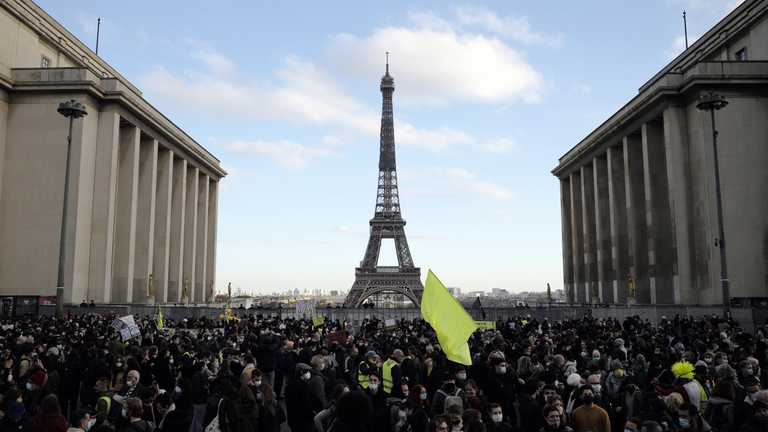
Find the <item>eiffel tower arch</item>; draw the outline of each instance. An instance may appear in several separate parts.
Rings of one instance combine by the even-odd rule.
[[[364,257],[355,273],[355,281],[344,303],[346,307],[358,307],[368,298],[377,294],[386,293],[402,294],[416,305],[420,305],[423,288],[420,278],[420,268],[414,266],[404,230],[406,223],[401,214],[396,167],[392,97],[394,90],[394,81],[389,72],[389,66],[387,61],[386,72],[381,81],[380,89],[383,97],[380,137],[380,154],[376,204],[374,216],[370,221],[370,234]],[[378,266],[381,244],[384,239],[394,239],[398,266]]]

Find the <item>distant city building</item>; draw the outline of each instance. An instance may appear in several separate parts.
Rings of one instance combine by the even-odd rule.
[[[502,297],[509,296],[510,294],[508,290],[499,288],[492,288],[491,293],[492,296],[497,297]]]
[[[339,291],[337,290],[331,290],[330,292],[330,296],[333,297],[338,297],[339,295]]]
[[[84,106],[88,115],[73,121],[65,234],[64,303],[77,303],[90,298],[99,303],[198,302],[211,301],[214,295],[219,182],[226,174],[220,161],[144,99],[142,92],[33,2],[29,0],[0,1],[0,294],[54,296],[56,291],[66,164],[69,120],[56,111],[61,102],[73,99]]]
[[[768,297],[768,159],[768,98],[765,91],[768,80],[768,0],[746,0],[638,89],[639,93],[562,157],[553,172],[560,180],[564,281],[568,300],[574,302],[669,304],[722,304],[721,273],[712,122],[716,117],[720,179],[731,298]],[[713,91],[725,97],[729,105],[716,112],[698,109],[700,98]],[[626,52],[623,60],[631,62],[632,51]]]

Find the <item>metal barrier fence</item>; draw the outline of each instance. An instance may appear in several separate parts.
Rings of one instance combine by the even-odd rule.
[[[579,306],[558,306],[548,307],[522,308],[483,308],[485,316],[477,309],[469,309],[470,314],[476,319],[492,321],[509,318],[530,316],[540,320],[546,318],[551,321],[578,318],[588,314],[598,319],[611,318],[622,320],[630,316],[638,316],[653,323],[658,323],[665,317],[671,319],[677,315],[698,317],[722,314],[722,306],[649,305],[597,307]],[[420,310],[416,308],[374,309],[318,308],[315,313],[331,320],[340,320],[361,321],[366,318],[391,319],[412,319],[421,317]],[[156,314],[158,306],[144,305],[98,305],[94,308],[66,306],[64,311],[76,315],[91,313],[123,315],[152,316]],[[223,307],[170,305],[161,305],[164,317],[175,320],[204,317],[218,319],[224,312]],[[762,325],[766,318],[755,308],[732,308],[731,312],[734,319],[747,331],[754,332],[756,324]],[[242,309],[234,308],[233,313],[239,316],[261,315],[287,318],[296,316],[294,309]],[[40,305],[40,315],[55,315],[55,306]]]

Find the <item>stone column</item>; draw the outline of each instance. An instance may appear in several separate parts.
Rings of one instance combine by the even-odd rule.
[[[218,189],[218,182],[212,179],[209,183],[208,214],[207,243],[206,266],[206,275],[213,288],[215,286],[216,266],[216,249],[217,227]]]
[[[114,258],[113,269],[114,273],[112,302],[119,303],[131,303],[133,299],[133,283],[135,263],[136,225],[140,142],[140,132],[137,127],[128,125],[120,128],[120,139],[118,163],[117,207],[116,212]]]
[[[158,141],[148,137],[142,137],[140,149],[139,174],[137,216],[134,288],[133,302],[142,304],[150,301],[150,290],[149,283],[151,274],[154,284],[156,276],[153,269],[154,259],[153,255],[154,251],[153,247],[154,239],[156,204]],[[154,302],[154,293],[151,294],[152,300]]]
[[[611,244],[612,278],[613,297],[616,303],[627,303],[627,283],[629,275],[629,256],[626,191],[625,184],[625,171],[623,145],[618,146],[608,146],[607,151],[607,168],[608,180],[610,240]]]
[[[99,113],[94,180],[89,282],[94,301],[107,303],[113,301],[112,293],[113,273],[113,249],[115,233],[115,209],[117,190],[118,164],[118,151],[120,139],[120,117],[111,105]]]
[[[193,302],[195,298],[196,278],[196,271],[197,221],[198,186],[199,168],[195,166],[188,167],[187,172],[187,192],[185,216],[184,265],[184,277],[182,281],[184,290],[186,291],[186,297],[189,302]]]
[[[669,199],[672,216],[670,222],[670,226],[672,234],[672,247],[674,251],[671,262],[673,269],[673,303],[698,303],[698,297],[693,287],[691,260],[691,246],[689,229],[690,207],[691,173],[688,161],[688,148],[687,121],[685,107],[679,106],[670,106],[663,112],[665,154],[667,162],[667,176],[669,188]]]
[[[595,218],[594,211],[595,207],[594,200],[594,181],[593,168],[591,163],[581,166],[582,221],[584,250],[584,254],[583,258],[584,262],[585,276],[584,296],[588,303],[595,303],[597,299],[596,285],[595,240]]]
[[[636,296],[634,300],[639,303],[647,304],[651,301],[648,283],[647,264],[647,240],[645,216],[645,200],[642,150],[642,140],[640,134],[632,134],[624,138],[623,143],[625,170],[625,185],[627,200],[627,209],[630,252],[630,273],[636,288]]]
[[[196,286],[195,290],[196,294],[195,300],[199,303],[205,303],[209,295],[209,285],[207,277],[207,271],[206,260],[208,235],[207,237],[208,220],[209,178],[205,173],[200,173],[198,181],[198,192],[197,225],[196,234],[197,240],[195,270],[196,276]]]
[[[609,201],[608,179],[607,168],[607,154],[601,154],[593,158],[594,202],[595,226],[596,238],[595,242],[596,248],[596,257],[598,292],[598,296],[600,303],[604,302],[611,303],[615,302],[612,285],[609,290],[609,282],[612,278],[609,277],[612,266],[610,245],[611,243],[609,213],[608,209]]]
[[[571,226],[571,198],[570,177],[560,178],[561,196],[561,219],[563,263],[564,289],[566,294],[567,301],[570,303],[574,302],[573,255],[573,248]]]
[[[573,298],[575,303],[582,303],[588,301],[584,296],[584,249],[583,236],[582,213],[581,174],[580,169],[570,174],[569,184],[570,182],[571,211],[571,227],[573,251],[573,261],[574,293]]]
[[[168,303],[168,294],[170,243],[172,207],[173,165],[173,152],[164,148],[158,148],[158,154],[156,196],[155,217],[155,225],[153,247],[154,298],[157,303]]]
[[[673,266],[674,252],[667,175],[663,123],[658,119],[642,125],[642,131],[646,210],[648,253],[648,268],[651,299],[651,303],[670,304],[675,303],[673,281]]]
[[[169,268],[168,295],[168,302],[180,302],[183,288],[184,274],[185,229],[186,217],[186,195],[187,161],[172,154],[173,163],[172,178],[172,195]]]
[[[5,157],[7,126],[8,104],[9,97],[7,91],[0,89],[0,200],[2,200],[3,169]]]

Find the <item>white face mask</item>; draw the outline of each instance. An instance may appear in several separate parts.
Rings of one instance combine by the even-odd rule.
[[[178,394],[182,393],[182,390],[180,386],[175,386],[174,391],[174,392]]]
[[[33,384],[28,382],[26,384],[26,389],[29,391],[33,391]]]
[[[428,393],[421,393],[420,395],[420,399],[423,400],[427,400],[428,395],[426,394]]]
[[[456,378],[459,380],[466,380],[467,376],[465,372],[461,372],[456,375]]]
[[[302,379],[306,381],[310,380],[311,374],[310,372],[306,372],[302,374]]]
[[[503,418],[503,415],[499,413],[500,414],[492,414],[491,418],[494,423],[501,423]]]
[[[255,381],[254,384],[257,387],[261,386],[262,382],[261,380],[257,380],[259,381]]]
[[[371,383],[370,385],[369,383],[369,388],[372,392],[376,392],[378,388],[378,383]]]
[[[506,372],[506,366],[497,366],[496,368],[496,372],[499,374],[505,374]]]

